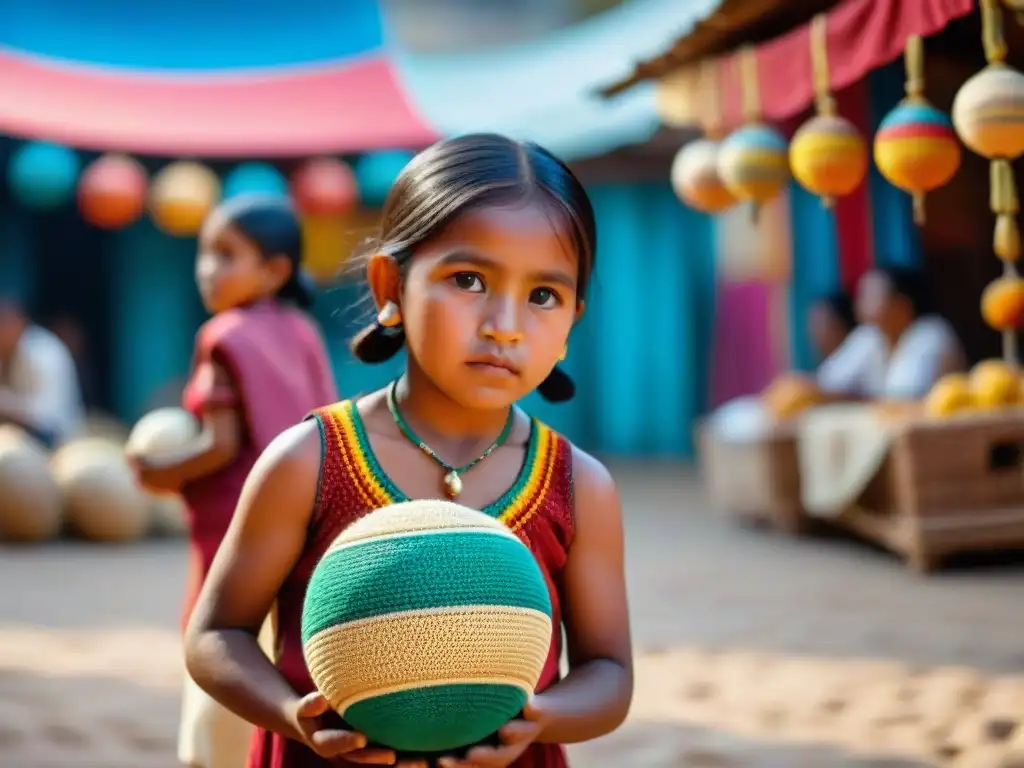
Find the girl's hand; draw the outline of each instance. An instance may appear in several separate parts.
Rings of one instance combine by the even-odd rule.
[[[321,718],[330,711],[330,706],[324,697],[318,692],[312,692],[298,701],[291,718],[298,739],[323,759],[327,760],[338,757],[355,764],[398,766],[402,768],[427,768],[426,761],[417,761],[396,763],[396,754],[390,749],[367,747],[367,739],[363,734],[346,730],[323,727]]]
[[[439,768],[507,768],[522,756],[530,745],[539,737],[549,718],[533,700],[527,703],[523,710],[521,719],[511,721],[499,731],[501,746],[496,747],[486,746],[477,746],[469,750],[464,758],[443,757],[438,762]]]
[[[141,456],[126,451],[126,458],[139,484],[145,489],[154,493],[179,493],[181,489],[179,481],[175,473],[169,470],[152,466]]]

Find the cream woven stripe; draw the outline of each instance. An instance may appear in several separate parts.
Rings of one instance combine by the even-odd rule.
[[[349,548],[371,542],[377,542],[407,538],[416,539],[426,536],[443,534],[452,536],[467,533],[482,533],[509,538],[520,544],[521,540],[500,522],[504,530],[480,527],[467,527],[442,529],[432,528],[424,528],[417,530],[405,530],[365,536],[354,539],[347,538],[344,534],[335,539],[325,552],[324,556]]]
[[[355,701],[389,692],[462,681],[505,682],[531,693],[539,680],[549,649],[552,633],[552,620],[543,613],[528,609],[499,606],[467,606],[404,612],[360,620],[324,630],[313,637],[305,645],[306,662],[317,687],[335,710],[341,713]]]
[[[368,539],[390,534],[413,533],[424,531],[455,530],[467,528],[507,532],[507,525],[484,513],[443,500],[418,500],[391,505],[364,517],[351,524],[338,538],[346,542]]]

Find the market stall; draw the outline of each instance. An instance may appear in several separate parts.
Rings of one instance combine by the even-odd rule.
[[[749,436],[728,439],[708,421],[699,427],[708,489],[719,505],[742,516],[765,519],[788,532],[804,531],[816,517],[846,527],[903,555],[918,570],[932,570],[945,556],[963,550],[1024,546],[1024,410],[1016,335],[1024,317],[1024,287],[1015,268],[1021,254],[1016,219],[1019,206],[1011,163],[1024,151],[1018,112],[1024,78],[1011,64],[1016,30],[1003,34],[1003,7],[994,0],[930,0],[913,4],[887,0],[847,0],[812,9],[781,35],[762,43],[731,24],[750,3],[724,2],[721,23],[709,18],[700,34],[681,40],[661,57],[637,65],[631,77],[607,87],[608,98],[646,80],[657,80],[663,117],[670,124],[700,124],[706,138],[681,149],[672,172],[677,192],[685,204],[719,214],[742,203],[755,213],[790,184],[818,197],[847,253],[841,254],[843,282],[851,288],[874,254],[851,255],[882,203],[873,199],[867,216],[851,223],[849,202],[880,182],[889,201],[904,197],[906,225],[923,231],[924,259],[938,261],[950,222],[970,211],[971,250],[996,254],[984,263],[984,290],[965,292],[963,283],[945,286],[987,329],[969,351],[973,361],[985,357],[996,330],[1002,338],[1002,357],[977,364],[968,374],[943,378],[923,402],[827,406],[807,379],[783,377],[759,397],[768,418]],[[906,74],[902,100],[889,106],[870,134],[836,103],[878,68],[902,58]],[[933,104],[924,61],[929,48],[939,52],[939,107]],[[951,75],[984,51],[984,69],[962,74],[951,88]],[[978,168],[989,161],[990,194],[979,200]],[[979,219],[995,216],[995,229],[979,240]]]

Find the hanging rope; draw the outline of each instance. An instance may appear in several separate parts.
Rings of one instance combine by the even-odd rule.
[[[745,122],[752,123],[760,122],[762,115],[762,110],[759,89],[759,75],[755,49],[751,46],[744,46],[739,52],[740,79],[743,117]]]
[[[905,89],[907,102],[920,104],[926,101],[924,95],[925,87],[923,39],[920,35],[912,35],[907,39],[904,59],[906,75]]]
[[[1003,274],[1010,277],[1018,275],[1015,263],[1021,256],[1021,238],[1017,220],[1019,209],[1019,200],[1012,165],[1008,159],[992,159],[990,166],[990,209],[997,215],[993,239],[993,250],[1003,263]],[[998,66],[1005,62],[1008,52],[1003,30],[1002,10],[997,0],[981,0],[983,39],[985,54],[989,66]],[[1003,357],[1009,363],[1019,366],[1019,347],[1016,330],[1003,331]]]
[[[906,75],[905,87],[906,97],[905,102],[915,104],[927,104],[924,94],[925,87],[923,39],[918,35],[911,35],[906,42],[904,59]],[[923,226],[926,220],[925,195],[921,192],[913,192],[912,197],[913,220],[919,226]]]
[[[706,105],[707,113],[704,119],[704,130],[707,137],[714,140],[720,139],[723,134],[720,97],[720,85],[718,75],[718,65],[716,60],[705,59],[700,64],[700,89],[702,93],[701,103]]]
[[[834,116],[836,112],[836,105],[831,93],[827,40],[827,17],[823,14],[818,14],[811,22],[810,30],[811,60],[816,109],[818,114],[822,116]]]

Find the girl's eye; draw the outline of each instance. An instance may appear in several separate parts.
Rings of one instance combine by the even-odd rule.
[[[452,276],[451,280],[456,287],[467,292],[482,292],[484,288],[482,280],[476,273],[468,272],[461,272]]]
[[[536,288],[530,294],[530,302],[545,308],[550,308],[556,306],[560,303],[558,294],[550,288]]]

